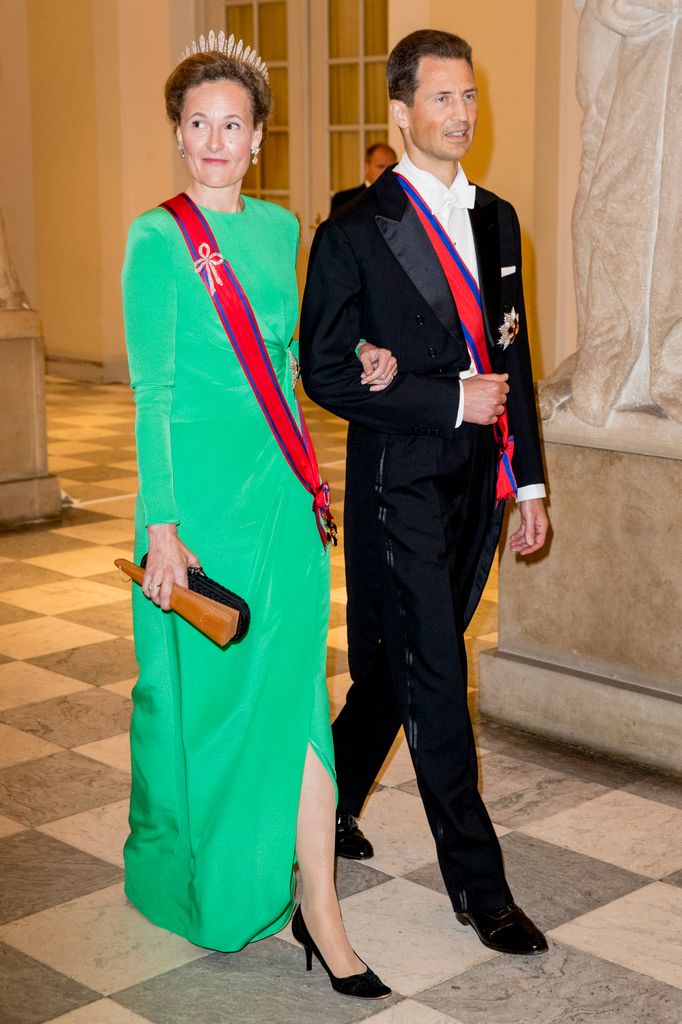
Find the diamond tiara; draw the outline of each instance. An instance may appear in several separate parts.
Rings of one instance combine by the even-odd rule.
[[[234,33],[227,38],[222,30],[217,35],[211,30],[207,38],[202,35],[181,53],[180,61],[196,53],[218,52],[252,67],[265,81],[269,83],[268,68],[265,63],[249,45],[245,47],[241,39],[236,43]]]

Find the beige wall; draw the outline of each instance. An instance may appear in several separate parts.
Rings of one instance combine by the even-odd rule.
[[[202,0],[0,0],[0,136],[4,144],[0,167],[0,206],[4,211],[10,247],[25,290],[43,318],[47,355],[53,360],[74,360],[71,373],[112,380],[126,373],[120,305],[119,277],[127,227],[133,216],[183,187],[183,174],[163,112],[162,84],[183,45],[194,36],[195,7],[203,11]],[[577,19],[571,0],[478,0],[477,4],[455,5],[449,0],[434,0],[418,5],[412,0],[389,0],[389,43],[411,30],[428,25],[458,32],[471,41],[481,93],[481,113],[476,144],[465,165],[470,177],[514,202],[522,223],[526,284],[536,377],[548,374],[575,345],[575,320],[571,264],[570,217],[579,161],[579,112],[574,94]]]
[[[48,351],[72,358],[101,359],[102,294],[103,276],[98,194],[99,160],[97,141],[97,98],[92,86],[95,73],[95,43],[91,0],[70,0],[68,5],[55,4],[49,0],[31,0],[27,5],[28,19],[34,182],[39,305]],[[97,56],[110,60],[110,53]]]
[[[0,144],[2,155],[0,162],[0,206],[4,219],[10,251],[22,285],[31,303],[35,307],[38,301],[36,264],[35,223],[33,205],[33,164],[31,146],[31,101],[28,65],[28,30],[26,6],[23,0],[0,0]]]
[[[176,149],[164,115],[162,86],[181,48],[193,34],[194,12],[192,0],[67,0],[0,0],[0,126],[4,154],[0,166],[0,206],[4,207],[10,248],[24,287],[41,314],[48,360],[65,372],[93,379],[124,379],[126,374],[119,280],[127,227],[134,216],[178,190]]]

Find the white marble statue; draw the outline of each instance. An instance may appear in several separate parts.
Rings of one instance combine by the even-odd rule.
[[[26,309],[30,308],[25,294],[22,289],[9,253],[2,215],[0,212],[0,311],[10,309]]]
[[[614,410],[644,409],[682,421],[682,226],[680,219],[682,182],[682,0],[574,0],[581,13],[577,83],[578,98],[583,111],[581,172],[573,215],[574,265],[579,324],[577,351],[541,387],[542,418],[549,419],[557,407],[566,404],[578,419],[597,426],[606,424]]]

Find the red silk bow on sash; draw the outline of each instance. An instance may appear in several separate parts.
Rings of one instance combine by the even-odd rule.
[[[395,176],[410,200],[432,244],[447,279],[458,313],[469,352],[479,374],[490,374],[492,370],[483,321],[481,300],[479,287],[440,223],[412,184],[400,174]],[[509,432],[507,406],[493,426],[493,430],[499,449],[499,457],[496,496],[497,502],[507,500],[516,495],[517,487],[512,467],[514,447],[514,438]]]
[[[294,473],[313,497],[312,508],[323,545],[336,544],[336,527],[331,513],[329,487],[326,481],[321,481],[314,449],[300,406],[297,401],[300,428],[283,393],[249,301],[232,268],[221,254],[211,228],[200,210],[185,192],[161,204],[174,219],[184,238],[196,272],[200,275],[212,300],[219,318],[263,413],[284,456]]]

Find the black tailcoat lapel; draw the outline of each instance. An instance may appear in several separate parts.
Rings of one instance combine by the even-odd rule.
[[[376,196],[383,214],[374,216],[377,226],[393,254],[447,331],[464,347],[465,342],[456,307],[446,278],[434,249],[411,203],[391,171],[386,171],[375,183]]]
[[[446,329],[462,346],[466,346],[457,310],[446,278],[436,254],[411,203],[391,172],[387,171],[375,183],[376,197],[383,213],[374,217],[378,227],[393,254]],[[493,371],[504,365],[503,351],[496,343],[501,318],[501,307],[499,228],[495,198],[477,187],[475,207],[469,211],[477,256],[478,271],[484,322]]]

